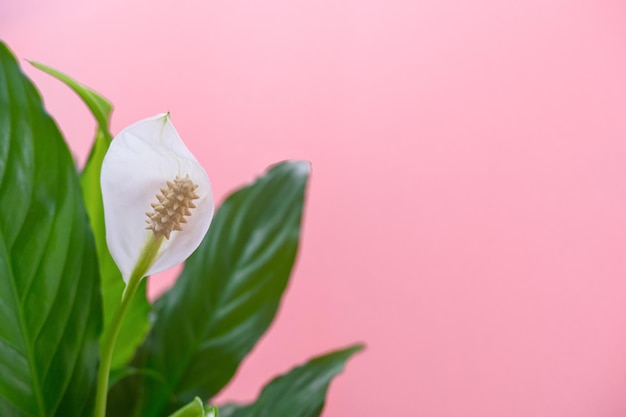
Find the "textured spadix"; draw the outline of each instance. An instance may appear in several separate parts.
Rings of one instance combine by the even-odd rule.
[[[170,121],[169,114],[163,114],[138,122],[126,128],[114,138],[104,159],[101,174],[101,180],[105,217],[107,243],[112,256],[127,282],[147,244],[156,239],[162,240],[158,253],[145,275],[155,274],[183,262],[198,246],[206,233],[212,219],[214,204],[212,191],[207,174],[184,144]]]

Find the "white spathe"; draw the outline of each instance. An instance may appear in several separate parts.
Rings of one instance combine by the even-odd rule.
[[[154,211],[150,204],[158,202],[156,195],[160,193],[160,188],[167,188],[167,182],[188,175],[197,187],[195,192],[200,198],[192,200],[196,207],[190,209],[191,215],[185,217],[186,223],[182,224],[182,231],[173,231],[169,239],[164,239],[154,261],[145,274],[150,275],[163,271],[181,263],[198,247],[206,233],[213,217],[214,199],[209,179],[205,171],[184,144],[170,120],[169,114],[161,114],[138,122],[126,128],[114,138],[103,161],[101,173],[101,182],[108,249],[127,283],[149,238],[154,239],[153,231],[146,229],[147,212]]]

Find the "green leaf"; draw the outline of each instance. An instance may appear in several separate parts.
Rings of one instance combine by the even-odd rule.
[[[152,369],[162,375],[163,383],[153,379],[146,379],[141,405],[143,417],[160,416],[190,401],[196,396],[211,398],[220,391],[233,376],[244,356],[248,354],[274,318],[287,283],[297,252],[305,188],[310,169],[307,162],[284,162],[273,167],[254,183],[232,194],[219,209],[203,242],[187,261],[184,270],[173,288],[161,297],[155,305],[156,321],[138,355],[140,362],[138,366]]]
[[[301,366],[294,368],[289,372],[272,380],[263,390],[257,400],[252,404],[244,406],[229,405],[221,408],[222,417],[316,417],[320,415],[324,407],[326,394],[330,381],[343,370],[346,361],[354,354],[364,348],[360,344],[318,357]]]
[[[29,62],[34,66],[44,72],[45,72],[61,81],[71,88],[86,104],[96,119],[99,126],[104,132],[108,132],[110,116],[113,108],[111,103],[105,98],[98,93],[76,81],[67,75],[57,70],[40,63],[32,61]]]
[[[44,109],[38,92],[21,71],[8,48],[0,42],[0,208],[0,347],[0,413],[3,417],[24,416],[85,416],[90,414],[94,398],[98,356],[98,340],[101,329],[101,305],[96,250],[81,197],[79,181],[70,153],[57,126]]]
[[[93,90],[79,83],[61,72],[40,63],[31,62],[32,65],[58,79],[70,87],[85,103],[91,111],[98,124],[96,138],[86,165],[81,176],[81,185],[85,204],[95,238],[100,268],[105,327],[109,325],[120,302],[125,285],[121,274],[109,252],[106,241],[104,214],[100,181],[102,162],[112,140],[109,123],[112,110],[112,106],[109,101]],[[149,329],[149,314],[151,307],[146,296],[146,280],[144,280],[132,301],[125,319],[122,324],[112,359],[112,370],[120,369],[130,361],[136,349],[144,339]]]
[[[172,414],[168,417],[205,417],[204,409],[202,401],[199,397],[195,397],[193,401],[188,404]]]

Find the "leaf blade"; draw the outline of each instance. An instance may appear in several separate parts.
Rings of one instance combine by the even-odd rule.
[[[99,281],[95,248],[82,202],[78,179],[71,156],[56,125],[45,111],[37,90],[22,73],[9,49],[0,41],[0,150],[0,203],[0,207],[7,208],[0,213],[0,301],[5,319],[0,324],[0,345],[5,349],[0,358],[0,366],[10,371],[0,373],[0,408],[3,416],[51,416],[56,415],[79,416],[91,406],[95,387],[98,353],[98,340],[101,327],[101,307],[98,289]],[[16,393],[7,388],[17,382]]]

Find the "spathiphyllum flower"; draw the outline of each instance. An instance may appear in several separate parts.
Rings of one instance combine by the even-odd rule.
[[[127,283],[132,274],[151,275],[170,268],[184,261],[199,245],[207,231],[212,218],[214,204],[212,191],[206,172],[183,143],[170,120],[169,114],[162,114],[139,122],[125,129],[114,138],[104,159],[101,174],[101,183],[105,218],[107,243],[111,254]]]

